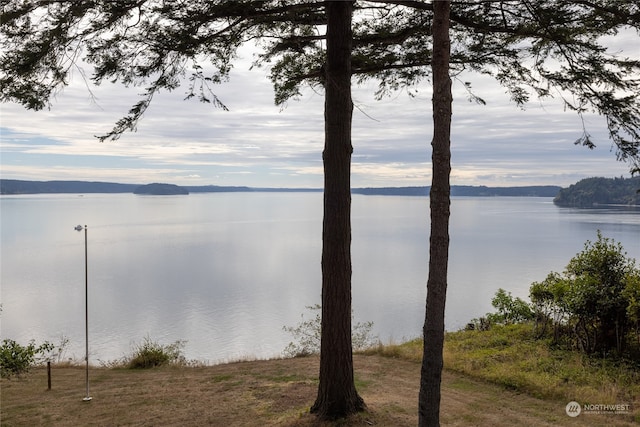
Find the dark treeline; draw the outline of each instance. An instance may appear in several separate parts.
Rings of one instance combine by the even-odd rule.
[[[59,194],[69,193],[73,194],[106,193],[150,193],[142,190],[149,185],[157,186],[171,184],[150,184],[146,186],[138,184],[126,184],[102,182],[72,181],[35,181],[0,179],[0,194],[10,195],[27,194]],[[454,186],[450,188],[452,196],[488,196],[555,197],[562,187],[556,186],[489,187],[485,186]],[[319,192],[323,189],[311,188],[263,188],[240,186],[218,186],[214,185],[198,186],[171,186],[183,190],[180,194],[193,193],[226,192]],[[430,186],[409,186],[405,187],[359,188],[352,189],[352,194],[375,195],[428,196],[430,191]]]
[[[563,188],[554,199],[554,203],[559,206],[566,207],[592,207],[602,205],[620,205],[635,206],[640,205],[640,176],[631,178],[609,178],[595,177],[583,179],[567,188]]]
[[[143,185],[136,188],[133,192],[134,194],[145,195],[188,195],[189,193],[187,188],[171,184],[153,183],[151,184]]]
[[[561,187],[557,186],[537,186],[503,187],[471,186],[451,185],[451,196],[458,196],[492,197],[503,196],[532,197],[555,197],[558,193]],[[428,196],[430,192],[430,187],[426,186],[416,186],[414,187],[394,187],[372,188],[358,188],[351,190],[354,194],[377,195],[392,195],[415,196]]]
[[[40,194],[73,193],[131,193],[140,185],[134,184],[126,184],[102,182],[70,181],[30,181],[6,179],[0,179],[0,194]]]
[[[27,194],[63,194],[67,193],[74,194],[107,193],[127,193],[150,194],[150,192],[145,192],[144,188],[158,189],[158,186],[167,186],[171,184],[150,184],[146,185],[136,184],[127,184],[103,182],[73,181],[33,181],[4,179],[0,179],[0,194],[10,195]],[[192,192],[223,192],[246,191],[254,191],[248,187],[216,186],[211,185],[207,186],[186,186],[182,187],[170,185],[174,188],[186,190],[187,193]],[[180,194],[184,194],[183,190]]]
[[[496,197],[555,197],[554,204],[564,207],[591,207],[601,205],[640,205],[640,177],[633,178],[590,178],[584,179],[566,188],[555,186],[531,186],[497,187],[452,185],[451,196]],[[138,190],[147,186],[139,184],[128,184],[104,182],[76,181],[35,181],[0,179],[0,194],[8,195],[29,194],[66,194],[115,193],[150,193]],[[219,186],[215,185],[195,186],[176,186],[169,184],[147,184],[151,185],[170,185],[174,188],[181,190],[180,194],[222,192],[322,192],[317,188],[274,188],[238,186]],[[381,187],[353,188],[351,193],[366,195],[412,196],[429,196],[430,186],[408,186],[406,187]]]

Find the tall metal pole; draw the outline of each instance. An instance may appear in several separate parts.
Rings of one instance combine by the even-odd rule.
[[[85,236],[85,345],[86,377],[86,395],[82,400],[86,402],[91,401],[89,389],[89,351],[88,340],[89,342],[88,333],[88,258],[87,225],[84,226]]]

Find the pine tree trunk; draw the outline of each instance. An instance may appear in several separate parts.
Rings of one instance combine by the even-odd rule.
[[[350,87],[352,34],[351,30],[352,2],[338,1],[326,3],[327,17],[327,53],[325,95],[325,145],[323,153],[324,169],[324,208],[322,264],[322,302],[321,347],[318,397],[310,410],[323,420],[340,418],[364,409],[365,405],[355,388],[353,368],[351,333],[351,219],[350,166],[352,149],[351,140],[351,120],[353,107]]]
[[[449,23],[450,1],[435,1],[434,5],[432,70],[433,74],[433,109],[434,131],[432,143],[432,184],[430,194],[431,225],[429,271],[427,286],[426,313],[423,334],[424,343],[419,398],[419,426],[439,426],[442,369],[443,363],[444,318],[447,284],[449,237],[450,197],[450,138],[452,106],[451,81],[449,75],[449,58],[450,54]]]

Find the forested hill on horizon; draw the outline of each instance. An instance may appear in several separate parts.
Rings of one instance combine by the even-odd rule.
[[[76,181],[35,181],[4,179],[0,179],[0,194],[7,195],[34,194],[80,194],[103,193],[134,193],[144,184],[127,184],[104,182]],[[537,197],[555,197],[562,188],[558,186],[536,186],[504,187],[470,186],[460,186],[452,185],[451,190],[451,196],[483,196],[487,197],[504,196]],[[206,186],[179,186],[190,193],[221,192],[322,192],[320,188],[265,188],[241,186],[224,186],[208,185]],[[379,195],[429,196],[430,186],[409,186],[405,187],[352,188],[352,194]]]
[[[640,206],[640,176],[629,178],[611,178],[595,177],[583,179],[567,188],[561,189],[554,200],[555,204],[562,207],[592,207],[602,205]]]
[[[558,186],[524,186],[502,187],[451,185],[451,196],[494,197],[554,197],[554,203],[561,207],[579,207],[584,208],[605,205],[640,206],[640,177],[624,178],[611,178],[594,177],[582,179],[566,188]],[[178,186],[167,184],[128,184],[105,182],[77,181],[36,181],[5,179],[0,179],[0,194],[5,195],[38,194],[74,194],[115,193],[154,194],[140,190],[146,187],[173,187],[177,191],[173,193],[160,192],[155,194],[178,194],[224,192],[322,192],[321,188],[263,188],[259,187],[206,185],[202,186]],[[406,187],[381,187],[353,188],[351,193],[366,195],[411,196],[429,196],[430,186],[408,186]]]

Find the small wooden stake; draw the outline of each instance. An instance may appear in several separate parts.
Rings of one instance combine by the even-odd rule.
[[[48,384],[48,390],[51,390],[51,362],[49,361],[47,362],[47,366]]]

